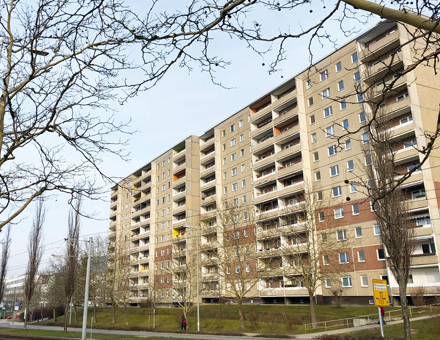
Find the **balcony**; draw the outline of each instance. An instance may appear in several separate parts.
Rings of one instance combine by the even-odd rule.
[[[186,155],[186,150],[185,148],[179,151],[180,150],[174,150],[173,161],[173,162],[177,162],[183,157]]]
[[[205,177],[210,175],[214,173],[216,168],[215,165],[215,163],[213,163],[204,168],[202,167],[200,172],[201,176]]]
[[[184,204],[177,205],[174,207],[173,208],[173,214],[178,214],[186,211],[186,203],[182,203]]]
[[[372,100],[383,98],[386,98],[394,95],[399,92],[404,90],[407,86],[406,81],[406,76],[401,76],[397,79],[391,79],[389,80],[384,84],[377,86],[373,86],[371,97],[372,95]],[[391,88],[388,88],[392,85],[390,84],[393,84]]]
[[[215,187],[216,183],[216,178],[214,177],[210,177],[210,178],[203,180],[202,178],[201,189],[203,190],[207,190],[208,188]]]
[[[260,291],[260,296],[266,297],[275,296],[308,296],[307,288],[305,287],[288,287],[280,288],[282,287],[278,288],[265,288]]]
[[[298,144],[293,144],[292,147],[287,148],[276,153],[276,157],[278,161],[287,160],[288,157],[301,154],[301,143],[296,143]]]
[[[206,150],[213,146],[215,142],[215,139],[213,135],[212,138],[211,138],[202,144],[200,146],[200,150],[202,153]]]
[[[411,260],[411,267],[415,266],[434,265],[438,265],[438,260],[439,262],[438,256],[434,253],[430,253],[432,254],[424,254],[412,255]]]
[[[252,147],[252,152],[255,153],[256,153],[273,144],[274,140],[273,135],[270,135],[269,133],[269,135],[260,140],[257,144]]]
[[[269,95],[264,98],[255,104],[250,107],[251,120],[254,121],[271,111],[272,106],[271,103],[271,96]]]
[[[175,177],[177,178],[173,181],[172,185],[173,183],[173,188],[174,188],[181,185],[181,184],[186,183],[186,175],[182,175],[184,176]]]
[[[263,175],[256,175],[256,178],[254,182],[254,186],[255,188],[259,188],[263,187],[269,183],[269,182],[273,181],[275,186],[276,172],[276,170],[272,168],[270,169],[269,169],[266,171],[268,172]]]
[[[303,163],[301,162],[299,162],[289,166],[283,167],[279,167],[277,173],[277,177],[278,179],[282,179],[291,175],[302,173],[303,167]]]
[[[216,234],[217,232],[217,225],[214,225],[210,226],[206,226],[201,229],[201,235],[205,235]]]
[[[212,159],[214,159],[215,155],[215,149],[211,149],[213,150],[209,150],[205,153],[201,153],[200,160],[201,163],[203,163],[207,162]]]
[[[389,137],[390,139],[404,135],[410,135],[408,134],[414,133],[414,126],[413,121],[408,122],[403,124],[400,124],[386,130],[389,132]]]
[[[177,163],[181,165],[176,165],[173,169],[173,174],[177,173],[185,169],[186,165],[186,162],[183,161],[182,163]]]
[[[398,29],[390,34],[387,35],[381,39],[376,41],[375,43],[370,43],[368,47],[363,50],[359,53],[359,58],[362,62],[366,62],[378,58],[382,55],[400,46],[399,34]]]
[[[264,201],[273,199],[278,197],[279,193],[278,194],[278,190],[273,190],[273,191],[265,193],[258,193],[256,194],[255,203],[260,203]]]
[[[403,67],[403,60],[402,51],[397,53],[389,56],[385,59],[378,61],[376,65],[370,66],[364,74],[363,77],[365,82],[371,83],[382,79],[389,73]]]
[[[278,117],[277,117],[273,120],[273,124],[276,126],[277,125],[282,124],[294,118],[298,115],[298,106],[296,105],[291,107],[290,107],[280,112]]]

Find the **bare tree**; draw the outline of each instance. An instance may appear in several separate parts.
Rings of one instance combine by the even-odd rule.
[[[404,325],[404,339],[411,340],[410,320],[408,311],[407,292],[407,286],[411,263],[411,258],[414,248],[413,238],[414,232],[413,228],[409,228],[409,221],[408,206],[404,198],[404,191],[395,184],[403,174],[396,164],[394,147],[396,142],[391,137],[390,120],[385,110],[376,110],[377,114],[375,123],[369,137],[369,142],[365,148],[365,156],[371,163],[365,170],[369,181],[364,183],[376,214],[381,234],[381,238],[387,253],[387,264],[399,286],[399,293]]]
[[[50,265],[45,274],[45,275],[49,276],[47,290],[45,297],[47,305],[52,309],[53,318],[53,322],[57,321],[57,316],[56,311],[57,307],[63,306],[65,299],[64,289],[65,271],[65,263],[64,259],[56,259],[51,261]]]
[[[90,281],[89,296],[89,300],[92,302],[94,310],[93,309],[95,323],[97,320],[97,309],[98,305],[105,303],[106,295],[106,281],[105,283],[107,267],[108,247],[108,242],[107,238],[103,238],[98,236],[93,239],[93,255],[91,259]]]
[[[27,329],[27,318],[26,311],[30,312],[30,303],[34,294],[36,285],[38,269],[40,265],[43,252],[42,245],[41,245],[43,237],[43,227],[45,219],[46,210],[43,205],[43,201],[39,200],[37,204],[36,211],[31,232],[29,236],[28,253],[29,257],[24,286],[24,302],[25,312],[24,329]]]
[[[258,279],[256,247],[254,230],[255,228],[255,214],[253,205],[243,204],[239,204],[237,200],[231,200],[225,199],[217,203],[216,226],[216,235],[206,234],[202,237],[201,244],[202,252],[207,259],[202,267],[202,274],[218,277],[215,285],[208,288],[217,290],[216,284],[225,287],[224,296],[231,298],[238,304],[241,329],[245,327],[244,320],[243,303],[245,299],[250,298],[256,294]],[[202,220],[202,228],[209,228],[209,225],[205,225]],[[208,285],[212,285],[211,281]]]
[[[4,239],[2,243],[2,254],[0,272],[0,301],[3,301],[4,296],[5,292],[5,281],[7,270],[7,266],[10,254],[10,247],[11,243],[10,232],[10,228],[9,226],[6,230],[6,234]]]
[[[67,316],[72,297],[76,288],[77,280],[78,268],[79,244],[80,222],[82,203],[81,198],[77,198],[73,208],[69,211],[68,220],[68,228],[67,247],[64,271],[64,301],[65,315]],[[64,331],[67,331],[68,318],[64,317]],[[87,309],[87,306],[83,307]]]

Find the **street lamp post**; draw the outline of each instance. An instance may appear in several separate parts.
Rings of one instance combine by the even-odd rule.
[[[89,240],[88,250],[87,257],[88,255],[87,263],[86,278],[86,282],[84,298],[83,316],[82,331],[82,335],[81,340],[86,340],[87,324],[88,303],[89,287],[90,275],[91,255],[91,251],[92,237],[90,237]]]

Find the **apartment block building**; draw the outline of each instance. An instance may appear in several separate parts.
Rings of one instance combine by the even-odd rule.
[[[246,301],[256,303],[306,303],[309,297],[303,279],[295,273],[295,259],[285,249],[299,246],[323,235],[309,235],[301,229],[308,218],[305,212],[305,195],[311,195],[325,207],[315,215],[317,233],[329,235],[342,245],[334,257],[322,259],[320,266],[330,265],[342,275],[337,279],[325,279],[316,293],[318,302],[332,304],[334,288],[341,289],[343,303],[370,303],[373,295],[371,279],[388,279],[392,295],[398,298],[398,287],[386,263],[386,251],[383,246],[375,213],[360,184],[369,181],[362,169],[370,164],[372,155],[367,152],[369,136],[365,126],[372,107],[365,104],[365,96],[386,112],[397,175],[401,176],[415,167],[424,155],[418,151],[429,142],[425,134],[435,132],[439,118],[440,78],[435,76],[433,66],[420,65],[393,82],[394,77],[412,65],[417,58],[417,48],[407,43],[410,38],[407,28],[394,22],[382,22],[321,60],[310,68],[298,74],[199,136],[192,135],[129,176],[111,189],[109,251],[119,249],[127,256],[131,269],[129,278],[133,302],[139,302],[151,296],[153,289],[157,302],[170,303],[177,301],[185,287],[184,276],[167,268],[181,266],[199,243],[201,302],[213,302],[231,297],[230,288],[225,285],[223,269],[219,263],[219,216],[226,203],[251,206],[254,215],[247,226],[247,215],[242,214],[236,218],[245,221],[236,238],[253,245],[256,260],[238,268],[253,267],[258,283],[249,290]],[[438,247],[440,192],[439,151],[434,149],[429,159],[402,184],[409,208],[410,226],[415,231],[413,256],[407,291],[423,287],[426,294],[438,294],[440,285]],[[390,91],[381,91],[388,83],[394,83]],[[259,271],[269,263],[272,270]]]

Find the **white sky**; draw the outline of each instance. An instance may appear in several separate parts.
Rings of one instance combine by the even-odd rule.
[[[141,167],[191,134],[199,135],[249,104],[307,67],[309,62],[308,39],[294,39],[287,46],[288,58],[281,65],[283,71],[270,75],[262,63],[268,64],[273,60],[268,57],[263,60],[242,43],[221,35],[214,38],[212,50],[233,63],[224,70],[218,69],[217,80],[232,89],[228,90],[212,84],[207,73],[201,73],[195,64],[192,74],[175,66],[156,87],[139,95],[122,106],[116,106],[117,118],[124,121],[130,117],[132,130],[138,130],[127,149],[131,152],[131,161],[125,163],[112,156],[104,157],[103,168],[106,173],[113,176],[124,177]],[[48,210],[44,227],[45,238],[43,243],[46,245],[41,268],[45,267],[52,254],[61,252],[67,232],[67,218],[68,210],[67,197],[60,196],[45,201]],[[27,242],[35,207],[29,207],[22,216],[23,220],[12,229],[12,245],[8,276],[25,274],[27,259]],[[108,231],[109,194],[105,202],[95,201],[83,204],[89,213],[95,211],[100,220],[82,220],[81,236],[99,233],[104,236]],[[304,28],[323,13],[314,9],[314,14],[309,14],[309,8],[305,8],[299,13],[280,12],[282,16],[278,18],[265,14],[265,26],[270,30],[277,29],[279,21],[290,26],[292,33],[299,26],[299,19]],[[353,38],[344,36],[339,29],[339,22],[333,21],[327,29],[340,46]],[[315,61],[333,51],[332,45],[328,44],[323,48],[317,45],[313,49]],[[357,27],[361,32],[372,26],[378,21],[370,20],[369,25]]]

